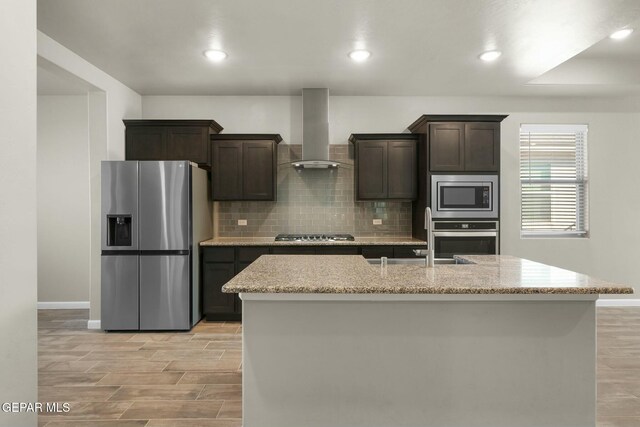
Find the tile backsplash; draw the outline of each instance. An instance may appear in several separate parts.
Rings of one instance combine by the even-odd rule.
[[[406,237],[411,235],[411,202],[382,201],[376,202],[355,202],[354,190],[353,145],[330,145],[330,159],[345,164],[337,169],[312,169],[296,170],[288,163],[301,158],[302,145],[279,144],[278,151],[277,202],[217,202],[214,217],[214,227],[219,237],[270,237],[282,233],[349,233],[359,236],[389,236]],[[373,219],[382,219],[382,225],[372,225]],[[247,220],[247,226],[237,225],[239,219]]]

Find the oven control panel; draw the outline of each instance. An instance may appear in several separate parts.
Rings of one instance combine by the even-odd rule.
[[[461,231],[472,230],[498,230],[498,221],[434,221],[433,226],[434,230],[457,230]]]

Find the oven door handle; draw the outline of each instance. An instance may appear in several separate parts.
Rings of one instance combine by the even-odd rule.
[[[433,234],[434,237],[497,237],[497,231],[480,231],[476,232],[472,231],[466,231],[462,232],[454,231],[434,231]]]

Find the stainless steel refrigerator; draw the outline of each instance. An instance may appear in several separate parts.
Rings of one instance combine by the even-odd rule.
[[[105,330],[188,330],[202,318],[199,270],[198,242],[212,237],[212,207],[209,197],[207,173],[186,161],[103,161],[101,181],[102,217],[101,296],[101,327]]]

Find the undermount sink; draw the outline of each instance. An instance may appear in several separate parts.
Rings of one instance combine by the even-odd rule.
[[[425,265],[425,258],[387,258],[387,265],[397,264],[418,265]],[[434,264],[439,265],[447,265],[466,264],[470,264],[470,262],[465,260],[450,258],[434,258]],[[373,265],[381,265],[381,258],[376,258],[374,259],[367,259],[367,262]]]

